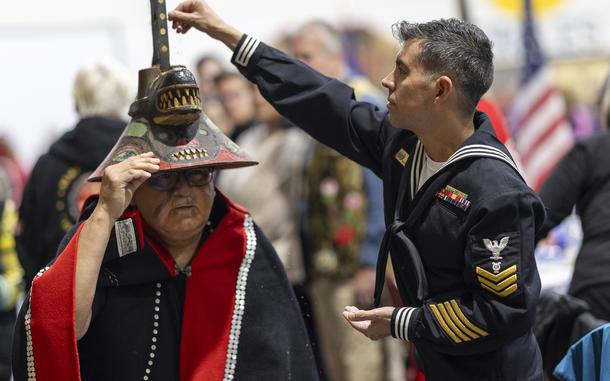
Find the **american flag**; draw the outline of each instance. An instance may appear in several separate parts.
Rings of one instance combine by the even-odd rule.
[[[523,172],[531,187],[535,190],[539,190],[546,179],[557,163],[573,144],[573,133],[567,118],[567,113],[565,101],[563,97],[554,86],[552,74],[538,43],[536,39],[531,6],[531,0],[525,0],[525,18],[523,39],[525,52],[525,63],[521,85],[509,111],[509,122],[512,129],[517,151],[520,155],[523,166]]]

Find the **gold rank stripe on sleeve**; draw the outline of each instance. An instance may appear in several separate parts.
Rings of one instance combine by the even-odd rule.
[[[442,329],[456,344],[487,336],[488,333],[471,322],[464,314],[455,300],[450,300],[452,301],[428,305],[433,314],[438,324]]]
[[[482,288],[500,297],[506,297],[514,293],[518,289],[517,280],[517,265],[513,265],[498,274],[494,274],[480,267],[476,267],[477,278]]]

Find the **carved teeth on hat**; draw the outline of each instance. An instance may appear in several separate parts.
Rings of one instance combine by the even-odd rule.
[[[158,109],[162,111],[167,112],[174,108],[189,106],[199,107],[202,104],[199,96],[199,89],[196,87],[181,87],[179,88],[175,88],[164,90],[159,94],[157,102]]]

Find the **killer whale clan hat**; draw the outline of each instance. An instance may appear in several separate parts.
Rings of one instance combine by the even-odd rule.
[[[199,89],[192,73],[184,65],[170,66],[165,7],[165,2],[151,1],[153,40],[153,66],[139,71],[138,98],[130,105],[129,114],[132,118],[115,145],[105,159],[91,175],[88,181],[100,181],[106,167],[120,162],[130,157],[151,151],[160,161],[159,173],[190,168],[211,167],[222,169],[243,167],[259,164],[246,156],[239,146],[222,133],[202,111]]]

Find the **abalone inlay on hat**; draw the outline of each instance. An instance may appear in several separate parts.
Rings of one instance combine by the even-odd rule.
[[[132,119],[109,154],[87,180],[92,181],[100,181],[106,167],[120,162],[130,157],[151,151],[160,160],[160,172],[164,172],[198,167],[233,168],[255,165],[259,163],[248,158],[238,146],[220,131],[202,111],[198,86],[192,73],[183,66],[170,66],[165,1],[150,0],[153,43],[153,52],[152,67],[139,70],[138,99],[131,104],[129,114]]]

